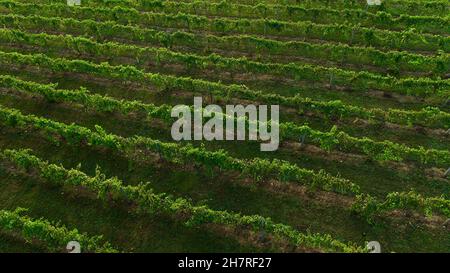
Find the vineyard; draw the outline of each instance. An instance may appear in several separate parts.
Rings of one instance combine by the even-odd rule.
[[[450,3],[446,0],[385,0],[379,5],[368,5],[365,0],[81,0],[81,5],[69,5],[67,0],[0,0],[0,252],[70,252],[68,242],[79,242],[82,252],[106,253],[177,252],[341,252],[350,253],[371,252],[367,242],[378,241],[383,252],[450,252]],[[174,140],[171,129],[176,119],[172,114],[177,105],[187,105],[194,116],[194,97],[202,97],[204,106],[209,105],[279,105],[279,122],[253,122],[248,116],[242,123],[246,129],[270,124],[269,129],[279,128],[279,148],[275,151],[261,151],[259,146],[267,140]],[[240,124],[239,118],[225,116],[227,122]]]

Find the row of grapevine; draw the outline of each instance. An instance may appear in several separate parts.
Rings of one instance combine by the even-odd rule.
[[[260,93],[250,91],[246,88],[238,85],[226,85],[200,80],[156,74],[142,72],[142,71],[130,66],[112,66],[105,63],[97,64],[80,60],[69,60],[57,58],[50,58],[44,55],[25,55],[17,53],[6,53],[0,51],[0,62],[6,66],[11,65],[23,65],[38,66],[56,72],[88,73],[114,80],[127,81],[133,81],[140,84],[153,86],[156,90],[168,91],[175,89],[196,93],[219,95],[230,97],[238,96],[239,97],[258,99],[273,99],[272,103],[277,103],[295,106],[306,106],[306,111],[313,102],[306,99],[302,101],[298,96],[290,99],[279,96],[266,96]],[[417,113],[398,110],[392,110],[386,118],[402,123],[406,122],[414,122],[413,116],[424,120],[424,122],[436,119],[447,120],[447,115],[437,109],[425,109]],[[344,107],[339,103],[335,102],[331,104],[322,104],[321,110],[316,111],[324,112],[328,115],[333,115],[337,114],[340,116],[349,117],[357,115],[376,116],[381,117],[387,115],[377,109],[368,112],[362,111],[358,108]]]
[[[408,210],[422,213],[429,217],[435,214],[444,215],[442,216],[450,217],[450,200],[446,199],[443,197],[425,197],[413,191],[408,192],[395,192],[388,194],[384,201],[380,202],[371,196],[362,194],[357,196],[356,201],[352,206],[352,210],[357,213],[368,221],[372,223],[375,221],[375,217],[394,210]]]
[[[283,22],[274,20],[256,19],[252,20],[244,19],[211,18],[180,13],[175,15],[156,13],[141,13],[135,9],[119,7],[113,8],[70,7],[59,4],[42,5],[36,4],[28,4],[6,1],[0,1],[0,13],[12,13],[26,15],[37,15],[55,17],[86,19],[95,18],[102,21],[114,21],[126,25],[130,24],[146,27],[155,27],[217,33],[251,34],[283,38],[297,39],[301,37],[309,39],[315,39],[391,49],[422,51],[434,52],[440,50],[450,53],[450,37],[427,34],[419,34],[412,30],[398,32],[341,24],[325,25],[308,22]]]
[[[107,241],[106,244],[101,236],[91,237],[84,233],[81,233],[76,229],[71,230],[64,226],[57,223],[53,223],[45,219],[33,219],[23,214],[28,210],[22,208],[18,208],[14,211],[4,210],[0,210],[0,231],[17,236],[26,241],[31,243],[37,241],[45,247],[49,252],[64,252],[68,243],[72,241],[76,241],[80,243],[81,249],[82,252],[107,253],[115,253],[119,252],[111,246]],[[0,157],[4,157],[2,153]]]
[[[190,48],[195,51],[201,53],[206,49],[214,49],[227,52],[232,51],[241,52],[246,55],[257,54],[257,59],[269,62],[282,60],[281,56],[288,57],[299,57],[317,60],[332,61],[336,66],[346,63],[356,65],[363,65],[370,68],[374,67],[378,70],[388,71],[392,73],[409,72],[431,73],[435,75],[445,75],[450,68],[450,56],[446,54],[431,56],[395,51],[384,52],[373,48],[351,46],[340,44],[317,44],[300,41],[291,41],[287,42],[249,36],[226,36],[222,37],[211,35],[200,35],[179,31],[170,33],[132,26],[118,25],[112,22],[98,22],[90,20],[79,21],[71,18],[49,18],[38,16],[25,16],[10,14],[8,15],[0,15],[0,24],[6,27],[32,31],[73,34],[79,36],[86,35],[99,41],[106,40],[114,41],[118,39],[136,43],[143,43],[154,46],[162,46],[170,48],[177,47]],[[269,60],[265,56],[270,55]]]
[[[165,49],[147,48],[114,43],[100,43],[84,38],[60,35],[32,34],[4,29],[0,33],[0,41],[7,43],[26,45],[59,51],[66,53],[71,51],[76,54],[87,54],[96,58],[107,59],[117,57],[126,57],[131,59],[137,67],[146,68],[149,64],[153,65],[178,64],[188,69],[209,70],[214,70],[218,72],[229,72],[234,74],[249,73],[256,75],[270,75],[275,77],[298,81],[300,80],[315,83],[321,83],[325,87],[330,84],[334,86],[343,86],[356,91],[377,90],[424,97],[440,95],[444,97],[449,94],[450,86],[450,80],[435,80],[428,78],[405,78],[399,79],[366,72],[357,72],[319,66],[294,64],[262,63],[249,60],[245,58],[234,58],[224,57],[215,54],[207,56],[202,56],[175,52]]]
[[[120,100],[106,96],[91,93],[90,91],[82,87],[78,90],[72,90],[58,89],[52,84],[47,85],[29,81],[25,81],[10,75],[0,75],[0,88],[7,90],[21,92],[27,94],[44,96],[47,101],[62,103],[73,103],[80,104],[87,108],[93,109],[99,112],[129,114],[133,112],[142,113],[151,118],[159,119],[166,122],[172,122],[171,111],[173,106],[165,104],[159,106],[143,103],[139,101]]]
[[[335,127],[329,132],[323,132],[315,130],[306,125],[300,126],[289,122],[279,124],[281,138],[297,141],[300,135],[308,138],[310,143],[317,145],[328,151],[335,150],[350,152],[356,152],[364,154],[375,160],[384,161],[400,161],[407,160],[419,162],[426,164],[436,164],[444,166],[450,162],[450,153],[446,151],[431,149],[427,150],[422,147],[418,148],[412,148],[388,141],[379,142],[366,138],[359,138],[353,137],[343,132],[337,131]],[[142,103],[135,101],[121,101],[98,95],[91,95],[84,90],[79,91],[57,90],[53,87],[23,81],[7,76],[0,76],[0,87],[18,90],[24,92],[28,92],[32,94],[39,94],[52,101],[79,103],[85,106],[99,111],[127,113],[133,111],[142,111],[150,117],[160,119],[166,122],[169,128],[173,122],[170,117],[171,107],[167,105],[157,106]],[[225,116],[225,119],[235,117],[229,117]]]
[[[450,6],[447,0],[428,0],[424,1],[416,0],[396,0],[382,1],[381,6],[368,6],[366,0],[227,0],[227,3],[242,4],[257,6],[263,4],[289,5],[294,6],[299,6],[305,8],[321,8],[326,7],[336,9],[348,9],[365,10],[374,13],[381,11],[389,13],[393,15],[400,16],[404,14],[415,15],[427,15],[432,16],[437,15],[443,17],[447,16],[450,11]],[[153,0],[119,0],[121,2],[127,2],[131,5],[137,2],[150,2]],[[114,4],[117,0],[100,0],[106,3]],[[179,2],[194,2],[198,0],[173,0]],[[210,0],[211,2],[218,3],[223,2],[223,0]]]
[[[83,6],[96,7],[131,7],[144,12],[150,12],[176,14],[180,11],[188,14],[201,15],[212,17],[245,18],[254,19],[264,18],[274,20],[299,22],[297,21],[310,21],[321,24],[348,23],[354,25],[358,25],[398,31],[413,28],[421,32],[448,35],[450,31],[450,21],[446,18],[435,16],[415,16],[403,15],[396,17],[384,12],[380,12],[375,14],[361,10],[343,9],[336,10],[324,7],[316,8],[305,8],[300,6],[282,5],[272,5],[260,4],[256,6],[241,4],[223,2],[217,3],[212,3],[208,1],[197,1],[188,3],[184,2],[179,2],[155,0],[134,2],[124,1],[105,2],[102,0],[88,0],[83,2]],[[38,3],[49,4],[55,3],[55,1],[45,0],[39,0]],[[67,1],[61,0],[58,3],[64,3]]]
[[[359,192],[359,187],[345,179],[332,176],[323,171],[315,172],[278,159],[270,160],[255,158],[251,160],[243,160],[232,157],[222,150],[211,152],[202,147],[194,147],[190,144],[186,145],[164,142],[147,137],[137,136],[126,138],[107,133],[102,127],[96,125],[96,131],[73,124],[70,125],[31,115],[24,115],[17,111],[0,106],[0,123],[6,126],[12,126],[20,129],[32,128],[41,132],[56,141],[62,138],[66,142],[72,145],[80,145],[80,143],[86,143],[94,147],[99,147],[107,148],[120,153],[129,158],[136,158],[138,150],[145,150],[158,155],[163,159],[169,162],[180,165],[197,165],[212,170],[216,168],[225,171],[236,171],[247,177],[251,177],[256,181],[273,178],[283,182],[292,182],[314,188],[345,194],[353,195]]]
[[[206,206],[195,206],[185,199],[180,198],[176,199],[164,194],[156,194],[150,187],[148,183],[142,183],[137,186],[126,185],[117,178],[108,178],[97,169],[96,176],[91,177],[80,171],[75,169],[68,170],[61,166],[50,164],[32,155],[27,150],[5,150],[0,154],[0,158],[8,161],[43,179],[52,185],[63,186],[82,187],[96,194],[99,199],[137,204],[139,212],[147,214],[164,214],[190,226],[215,225],[253,232],[267,232],[273,241],[279,240],[284,241],[301,249],[304,248],[327,252],[364,252],[364,249],[353,244],[346,244],[334,239],[329,235],[302,233],[286,225],[274,223],[271,219],[257,215],[249,216],[223,211],[212,210]]]

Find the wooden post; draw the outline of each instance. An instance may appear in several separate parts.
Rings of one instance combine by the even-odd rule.
[[[301,135],[300,140],[300,148],[303,149],[305,145],[306,139],[306,134],[302,134],[304,135]]]
[[[334,89],[334,75],[332,72],[330,75],[329,85],[330,89]]]

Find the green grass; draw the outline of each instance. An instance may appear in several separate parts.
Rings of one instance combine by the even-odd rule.
[[[46,252],[45,248],[32,244],[26,242],[9,233],[1,233],[0,231],[0,253],[41,253]]]

